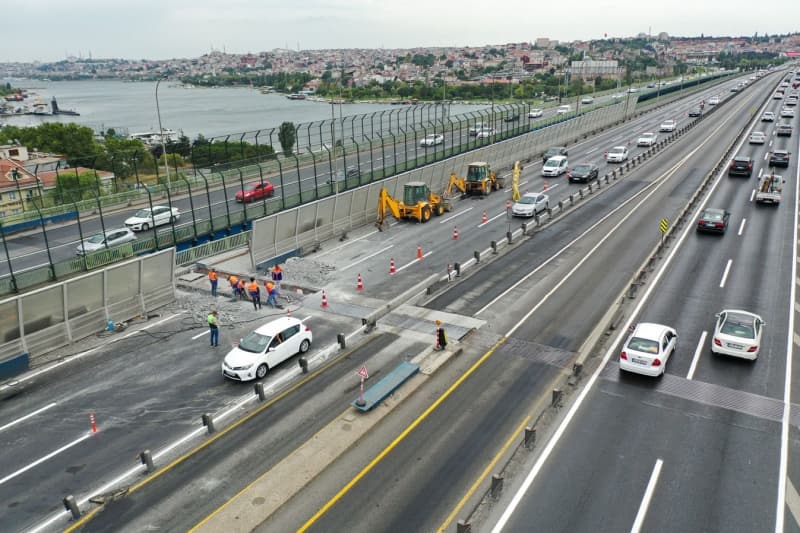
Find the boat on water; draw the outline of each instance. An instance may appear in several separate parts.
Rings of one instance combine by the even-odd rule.
[[[32,107],[31,114],[36,115],[50,115],[51,113],[47,102],[40,98],[37,98]]]
[[[308,97],[307,96],[306,94],[298,93],[292,93],[287,96],[288,99],[293,100],[304,100]]]
[[[157,131],[153,132],[148,132],[132,133],[127,137],[131,140],[139,140],[148,146],[154,146],[162,144],[161,134]],[[174,130],[170,129],[163,129],[164,142],[177,142],[180,138],[180,134]]]

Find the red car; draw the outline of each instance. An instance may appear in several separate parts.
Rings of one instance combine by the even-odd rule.
[[[250,202],[263,199],[272,196],[274,193],[274,188],[272,184],[268,182],[257,182],[252,184],[247,188],[236,193],[235,197],[237,202]]]

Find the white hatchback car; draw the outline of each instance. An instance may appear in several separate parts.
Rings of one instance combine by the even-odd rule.
[[[676,121],[671,119],[664,121],[660,126],[660,131],[663,132],[671,132],[675,130],[677,125]]]
[[[520,200],[514,203],[512,209],[512,215],[522,217],[532,217],[538,213],[549,209],[549,196],[545,194],[532,192],[534,193],[527,193],[520,198]]]
[[[546,177],[556,177],[567,172],[568,164],[567,156],[554,156],[547,159],[542,168],[542,175]]]
[[[648,147],[652,146],[656,143],[657,139],[657,135],[651,132],[647,132],[642,134],[637,141],[637,146],[644,147]]]
[[[783,109],[782,107],[780,114],[781,118],[793,118],[795,115],[795,110],[790,107],[784,107]]]
[[[711,350],[713,354],[720,354],[754,360],[758,357],[762,334],[765,324],[761,316],[742,310],[724,310],[716,315],[717,320],[711,344]]]
[[[538,118],[543,116],[543,110],[539,108],[534,108],[530,110],[528,114],[528,118]]]
[[[626,342],[620,354],[619,366],[621,370],[651,376],[659,376],[665,373],[667,361],[674,352],[676,347],[678,336],[674,329],[663,325],[651,323],[641,323],[636,325]]]
[[[77,256],[95,252],[130,242],[137,241],[136,236],[129,228],[121,228],[117,229],[112,229],[92,235],[77,246],[76,251]]]
[[[239,381],[247,381],[255,379],[263,379],[271,369],[298,353],[302,354],[308,351],[312,342],[312,333],[309,327],[300,320],[293,317],[281,317],[263,325],[240,340],[239,344],[226,355],[221,365],[223,377]]]
[[[708,102],[710,106],[718,105],[720,102],[720,98],[716,96],[712,96],[709,100]]]
[[[444,143],[444,135],[440,134],[427,134],[420,142],[420,146],[425,147],[435,146]]]
[[[628,149],[624,146],[615,146],[608,151],[606,155],[606,161],[609,163],[622,163],[628,159]]]
[[[125,220],[125,226],[134,231],[146,231],[153,227],[177,222],[180,218],[180,213],[179,208],[160,205],[156,205],[151,208],[145,208],[138,211],[131,217]]]
[[[566,114],[572,111],[572,107],[568,104],[564,104],[566,105],[562,105],[557,108],[556,113],[557,115],[561,115]]]

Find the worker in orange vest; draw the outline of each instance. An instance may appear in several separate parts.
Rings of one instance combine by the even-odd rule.
[[[254,277],[250,277],[250,281],[247,285],[247,290],[251,297],[255,310],[261,309],[260,290],[259,286]]]
[[[273,307],[273,308],[277,307],[276,294],[277,296],[277,289],[274,283],[270,281],[266,281],[265,284],[266,292],[267,290],[268,299],[267,303]]]
[[[272,270],[272,280],[276,287],[280,289],[280,284],[283,279],[283,275],[282,270],[279,264],[276,264]]]
[[[230,284],[233,293],[234,299],[239,295],[239,286],[238,288],[239,281],[238,277],[237,277],[233,275],[229,275],[227,278]]]
[[[208,275],[211,287],[211,291],[212,297],[216,297],[217,293],[218,277],[215,269],[212,268],[209,272]]]
[[[246,296],[246,284],[244,280],[245,279],[240,279],[237,284],[238,290],[238,295],[240,300],[244,300]]]

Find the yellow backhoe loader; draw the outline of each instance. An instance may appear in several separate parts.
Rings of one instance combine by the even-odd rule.
[[[487,162],[476,162],[468,164],[467,174],[466,178],[461,178],[452,173],[445,194],[448,198],[452,196],[454,188],[459,190],[466,195],[472,195],[474,194],[486,196],[490,194],[492,190],[499,190],[505,187],[505,179],[497,176],[490,168]]]
[[[380,189],[378,204],[378,218],[376,225],[380,231],[388,212],[397,219],[415,219],[419,222],[427,222],[433,214],[438,216],[452,209],[450,203],[441,196],[433,193],[424,182],[410,182],[405,184],[403,193],[403,200],[400,201],[390,196],[385,188]]]

